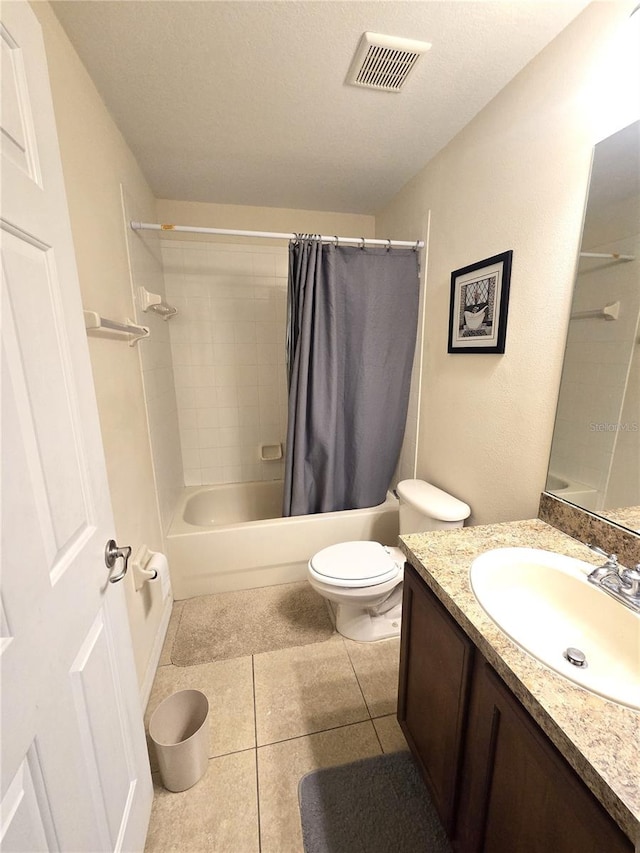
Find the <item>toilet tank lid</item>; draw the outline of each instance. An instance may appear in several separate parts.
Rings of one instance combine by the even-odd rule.
[[[465,503],[429,483],[419,479],[408,479],[398,483],[396,490],[399,498],[427,516],[437,520],[450,522],[464,520],[471,514],[471,508]]]

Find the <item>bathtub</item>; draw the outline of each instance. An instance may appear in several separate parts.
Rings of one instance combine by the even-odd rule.
[[[174,599],[184,599],[199,595],[287,583],[306,579],[307,560],[318,550],[343,541],[372,539],[388,545],[398,544],[398,501],[391,492],[382,504],[372,508],[281,518],[283,487],[282,480],[201,487],[187,487],[179,500],[167,537],[167,554],[170,566]]]
[[[547,479],[546,490],[556,496],[576,504],[586,509],[597,510],[598,491],[593,487],[567,477],[549,472]]]

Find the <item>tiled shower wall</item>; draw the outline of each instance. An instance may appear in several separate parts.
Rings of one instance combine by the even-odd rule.
[[[286,297],[288,256],[286,247],[192,241],[162,240],[162,253],[167,299],[180,313],[168,322],[170,335],[185,485],[279,479],[283,476],[283,461],[261,461],[261,446],[285,444],[287,407],[285,353]]]

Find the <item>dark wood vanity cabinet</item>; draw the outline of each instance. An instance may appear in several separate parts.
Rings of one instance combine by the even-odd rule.
[[[456,848],[465,853],[506,853],[513,850],[522,853],[615,853],[634,850],[632,844],[488,663],[478,654],[476,660],[468,719],[468,729],[456,832]]]
[[[406,565],[398,711],[398,719],[453,846],[458,853],[620,853],[631,853],[635,848],[481,654],[413,568]]]
[[[407,563],[404,575],[403,606],[398,707],[398,720],[424,778],[446,831],[451,837],[454,827],[468,700],[475,649],[473,644],[428,588],[412,567]]]

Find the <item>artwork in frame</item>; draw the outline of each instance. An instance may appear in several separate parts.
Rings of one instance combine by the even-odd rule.
[[[505,345],[510,277],[513,251],[509,250],[452,272],[451,285],[448,353],[483,353],[492,354],[505,352]]]

